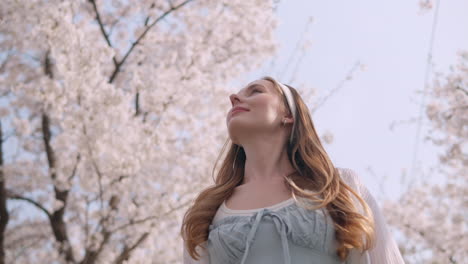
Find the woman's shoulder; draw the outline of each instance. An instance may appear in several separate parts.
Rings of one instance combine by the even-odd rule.
[[[348,185],[355,190],[359,190],[362,186],[362,182],[360,178],[360,177],[356,171],[350,168],[340,167],[335,167],[338,169],[341,179]]]

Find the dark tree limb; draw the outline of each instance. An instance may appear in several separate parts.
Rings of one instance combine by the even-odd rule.
[[[139,239],[131,246],[129,247],[126,245],[124,245],[124,247],[122,251],[115,261],[113,262],[117,264],[121,264],[125,261],[128,260],[130,256],[132,251],[136,248],[149,236],[149,232],[145,232],[145,233],[141,235]]]
[[[77,156],[77,160],[74,166],[71,174],[68,178],[68,182],[71,183],[73,179],[76,175],[76,170],[79,163],[81,157],[79,152],[78,154]]]
[[[7,198],[12,199],[25,201],[33,205],[43,212],[44,212],[47,217],[49,218],[51,217],[51,213],[41,204],[38,202],[37,202],[31,198],[30,198],[17,194],[10,190],[6,190],[7,196]]]
[[[461,91],[464,93],[464,94],[468,96],[468,90],[466,90],[459,86],[458,86],[454,88]]]
[[[66,224],[64,220],[65,209],[67,204],[67,201],[69,190],[61,190],[53,183],[54,187],[55,199],[63,202],[63,206],[59,208],[51,214],[49,218],[50,220],[52,230],[56,239],[60,244],[59,253],[64,255],[67,262],[74,263],[74,258],[72,249],[68,238]],[[55,170],[55,156],[52,148],[50,144],[51,139],[50,122],[48,115],[44,112],[42,115],[42,128],[44,145],[45,147],[48,165],[51,171],[50,175],[54,183],[57,177]]]
[[[169,14],[177,10],[193,0],[186,0],[180,4],[172,7],[160,16],[152,23],[148,26],[147,25],[145,29],[143,32],[131,46],[124,56],[121,61],[117,63],[116,67],[111,76],[108,82],[111,83],[113,82],[120,70],[120,69],[125,62],[126,60],[133,50],[141,41],[150,29]]]
[[[5,243],[4,239],[5,235],[5,231],[9,221],[9,214],[7,208],[7,195],[6,191],[5,176],[3,170],[4,169],[0,169],[0,264],[5,264],[5,251],[4,249]],[[4,166],[3,153],[3,137],[2,124],[0,120],[0,166]]]
[[[68,194],[69,190],[60,190],[55,183],[57,176],[55,169],[56,168],[55,161],[55,154],[50,144],[52,136],[50,119],[47,113],[43,112],[41,118],[41,123],[44,148],[46,153],[47,161],[50,172],[50,176],[54,186],[55,199],[62,202],[63,206],[59,208],[49,215],[52,230],[57,241],[60,243],[59,254],[64,255],[67,262],[71,263],[75,262],[71,245],[68,238],[66,224],[64,218],[65,210],[67,203]],[[53,75],[52,64],[50,58],[50,49],[46,53],[44,64],[44,72],[49,78],[53,79]]]
[[[113,47],[109,37],[109,35],[105,30],[104,25],[100,16],[95,0],[89,0],[93,6],[94,11],[96,15],[96,19],[99,25],[101,32],[107,43],[109,47]],[[113,59],[114,65],[117,66],[118,64],[116,57],[114,55]]]
[[[104,247],[108,242],[110,239],[112,235],[112,233],[108,232],[104,227],[101,233],[103,235],[103,239],[100,244],[98,248],[95,250],[88,247],[86,251],[85,255],[82,261],[80,261],[80,264],[92,264],[96,263],[97,260]]]

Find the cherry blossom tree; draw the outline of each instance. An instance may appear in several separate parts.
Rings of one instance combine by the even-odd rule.
[[[468,173],[468,156],[466,146],[468,138],[468,51],[459,51],[459,64],[450,68],[451,72],[443,80],[443,75],[439,73],[430,92],[431,99],[426,108],[426,114],[431,126],[431,130],[426,139],[443,149],[439,157],[440,162],[432,169],[433,173],[445,180],[441,183],[426,181],[416,187],[410,189],[396,202],[386,203],[385,208],[390,223],[402,232],[405,238],[400,246],[408,263],[464,263],[468,257]]]
[[[0,263],[173,263],[181,260],[180,239],[177,234],[185,207],[192,199],[191,195],[210,181],[210,170],[218,152],[213,146],[223,145],[226,133],[222,125],[229,106],[229,81],[257,67],[277,50],[273,35],[276,24],[273,1],[209,0],[110,1],[4,0],[0,2],[0,142]]]

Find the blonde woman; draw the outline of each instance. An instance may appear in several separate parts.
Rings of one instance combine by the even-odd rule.
[[[181,228],[181,235],[183,239],[184,264],[198,263],[203,264],[291,264],[314,263],[327,264],[350,263],[395,264],[404,263],[394,240],[389,232],[381,212],[373,197],[352,169],[335,168],[320,142],[307,107],[295,89],[268,76],[252,82],[237,93],[230,96],[232,107],[226,118],[230,144],[216,177],[214,185],[202,191],[185,214]]]

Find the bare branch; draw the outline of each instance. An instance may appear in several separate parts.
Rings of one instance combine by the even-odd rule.
[[[351,78],[353,73],[358,67],[360,64],[360,62],[358,60],[349,71],[345,78],[340,81],[336,87],[330,90],[328,94],[324,96],[314,104],[314,107],[311,112],[314,112],[323,104],[336,92],[342,88],[345,82]]]

